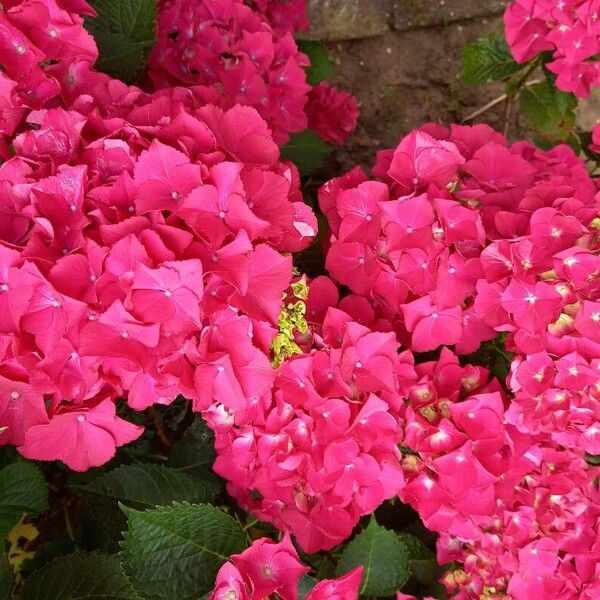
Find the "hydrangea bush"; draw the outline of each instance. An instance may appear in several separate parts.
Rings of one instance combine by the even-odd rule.
[[[358,100],[324,80],[332,68],[324,46],[296,42],[292,33],[308,28],[303,0],[205,0],[110,0],[10,0],[0,5],[0,530],[0,598],[61,600],[79,597],[224,600],[497,599],[595,600],[600,594],[600,190],[587,164],[596,160],[600,133],[585,138],[570,121],[575,99],[596,84],[594,2],[513,2],[505,15],[507,41],[490,37],[465,48],[465,78],[475,84],[493,78],[507,83],[507,103],[519,97],[526,117],[541,111],[549,117],[536,142],[512,142],[488,126],[425,124],[379,154],[369,175],[359,167],[323,183],[311,204],[302,179],[357,126]],[[309,255],[322,255],[325,268],[303,272]],[[541,83],[528,79],[540,70],[547,78]]]

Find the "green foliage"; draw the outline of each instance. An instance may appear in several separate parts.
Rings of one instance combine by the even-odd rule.
[[[82,549],[74,538],[70,538],[67,533],[63,538],[47,541],[30,553],[34,556],[29,556],[23,562],[19,569],[19,575],[25,578],[29,577],[32,573],[40,569],[48,563],[57,559],[74,553]],[[40,535],[44,535],[46,531],[41,531]],[[35,540],[31,543],[35,544]]]
[[[287,144],[282,147],[281,151],[283,159],[293,161],[298,168],[302,176],[307,176],[311,174],[323,165],[333,150],[333,147],[326,143],[314,132],[309,129],[299,133],[293,134]]]
[[[420,538],[411,534],[405,533],[398,533],[397,536],[406,546],[408,551],[410,561],[411,577],[420,584],[425,585],[434,585],[437,581],[440,575],[440,568],[437,562],[435,554],[430,550]]]
[[[124,535],[121,554],[123,566],[138,591],[151,600],[195,600],[212,589],[217,571],[230,555],[241,552],[247,545],[247,538],[240,524],[214,506],[183,503],[141,512],[130,508],[122,507],[128,518],[128,528]]]
[[[499,381],[503,386],[510,371],[510,366],[514,355],[505,348],[506,333],[501,333],[496,338],[483,343],[477,351],[469,355],[465,355],[461,357],[461,365],[476,365],[483,366],[489,370]]]
[[[8,465],[0,470],[0,538],[5,538],[8,533],[19,521],[24,513],[35,516],[46,510],[48,503],[48,492],[46,482],[40,470],[32,462],[19,461]]]
[[[360,565],[364,567],[363,576],[360,593],[371,596],[389,596],[402,587],[408,580],[410,573],[410,562],[408,549],[405,543],[399,538],[397,534],[378,525],[373,516],[367,528],[357,535],[344,549],[337,566],[336,575],[339,576]]]
[[[0,598],[5,599],[10,598],[14,582],[14,576],[6,555],[3,551],[0,551]]]
[[[600,455],[593,455],[586,453],[585,455],[585,459],[588,464],[594,466],[600,466]]]
[[[307,77],[307,82],[312,85],[316,85],[322,81],[329,79],[334,75],[334,66],[328,50],[321,42],[305,40],[300,40],[298,44],[299,49],[309,57],[311,65],[306,69]]]
[[[0,469],[14,462],[18,459],[18,455],[14,446],[2,446],[0,449]]]
[[[492,81],[503,81],[522,69],[522,65],[517,64],[512,57],[508,46],[502,34],[494,34],[480,39],[465,46],[463,50],[463,67],[462,76],[465,82],[472,85],[480,85]]]
[[[20,600],[139,600],[139,597],[132,588],[119,563],[118,557],[98,554],[88,554],[80,552],[59,558],[49,563],[28,578]]]
[[[520,94],[520,108],[527,121],[537,132],[540,145],[552,145],[563,142],[574,143],[575,111],[577,100],[573,94],[562,92],[555,87],[552,81],[547,79],[535,85],[525,87]]]
[[[91,4],[98,14],[96,18],[86,18],[85,27],[94,37],[98,46],[100,55],[96,67],[101,70],[128,83],[134,83],[144,69],[147,58],[155,42],[156,36],[155,32],[156,4],[155,0],[89,0]]]
[[[312,577],[308,575],[304,575],[300,580],[298,586],[298,590],[299,600],[303,600],[310,591],[314,588],[318,581]]]
[[[175,500],[181,500],[193,502],[206,502],[212,499],[210,491],[199,479],[168,467],[149,464],[139,464],[122,466],[95,479],[83,489],[89,495],[105,499],[110,502],[120,501],[129,506],[143,508],[169,504]]]
[[[138,464],[122,466],[97,478],[82,488],[88,497],[88,503],[85,517],[86,521],[86,542],[89,547],[98,547],[104,550],[116,550],[120,535],[126,525],[125,516],[118,506],[119,501],[130,507],[141,509],[170,504],[174,501],[209,502],[214,498],[211,487],[195,477],[171,468],[149,464]]]
[[[201,479],[215,494],[222,486],[221,480],[213,473],[212,468],[216,455],[214,448],[214,434],[208,427],[202,418],[196,417],[192,423],[187,429],[181,439],[175,443],[169,454],[168,465],[180,471]]]

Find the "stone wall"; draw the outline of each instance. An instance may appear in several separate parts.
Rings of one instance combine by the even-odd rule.
[[[345,148],[338,152],[328,171],[336,173],[357,163],[369,166],[377,149],[394,145],[401,135],[427,121],[446,123],[458,122],[502,93],[501,86],[489,85],[473,88],[463,83],[460,77],[463,46],[468,42],[501,29],[501,16],[509,0],[308,0],[312,28],[303,37],[326,42],[337,65],[335,84],[354,93],[361,104],[361,117],[358,129]],[[503,106],[499,105],[478,119],[501,128],[503,120]],[[522,133],[523,123],[514,117],[510,122],[509,136],[514,138]]]

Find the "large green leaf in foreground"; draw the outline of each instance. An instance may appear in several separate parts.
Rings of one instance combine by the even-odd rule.
[[[247,546],[247,537],[240,524],[214,506],[183,503],[141,512],[130,508],[122,507],[128,518],[128,527],[122,543],[121,559],[126,572],[131,578],[136,589],[146,597],[153,599],[170,600],[196,600],[212,588],[217,571],[230,555],[241,552]]]

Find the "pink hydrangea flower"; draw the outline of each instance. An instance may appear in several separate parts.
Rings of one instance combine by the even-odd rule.
[[[571,92],[580,97],[589,97],[591,87],[598,86],[600,73],[599,64],[595,59],[599,49],[600,19],[596,0],[579,0],[562,2],[558,4],[544,0],[515,0],[508,7],[504,15],[506,38],[516,62],[525,63],[543,52],[552,52],[553,60],[546,67],[557,75],[556,85],[561,90]]]
[[[357,99],[349,93],[341,91],[325,82],[321,82],[310,90],[306,111],[308,119],[308,127],[316,132],[327,142],[339,145],[343,144],[346,140],[355,130],[359,114]]]
[[[25,433],[24,443],[20,448],[21,454],[27,458],[38,460],[60,460],[75,471],[84,471],[92,467],[99,467],[113,457],[117,447],[128,443],[138,438],[144,430],[115,416],[115,404],[108,399],[102,401],[94,407],[84,410],[76,410],[69,412],[58,413],[45,423],[32,425]]]
[[[0,426],[3,432],[0,444],[16,444],[22,453],[40,460],[61,460],[77,471],[100,465],[114,456],[117,447],[138,438],[141,429],[115,417],[116,399],[124,398],[132,409],[142,410],[153,404],[170,404],[180,393],[216,419],[221,414],[214,404],[219,399],[250,416],[258,411],[252,400],[269,392],[275,374],[268,361],[283,296],[292,279],[291,258],[281,253],[305,249],[317,234],[316,218],[302,199],[296,167],[279,161],[279,149],[265,120],[250,106],[221,107],[208,103],[190,89],[170,88],[148,94],[93,70],[98,50],[84,28],[82,16],[95,14],[84,2],[59,0],[44,4],[14,0],[0,16],[0,27],[5,34],[0,57],[7,67],[0,77],[0,186],[2,190],[0,234]],[[263,18],[239,2],[229,2],[233,20],[247,18],[258,27],[255,36],[240,33],[239,45],[285,78],[295,70],[283,55],[300,55],[284,28],[294,19],[268,2],[260,10],[278,16],[276,55],[263,54]]]
[[[187,0],[171,0],[160,7],[158,19],[158,41],[149,59],[149,72],[153,82],[159,89],[178,84],[195,85],[195,93],[206,103],[215,103],[226,109],[238,104],[255,107],[270,125],[276,142],[284,143],[291,133],[305,129],[307,121],[304,109],[310,89],[303,68],[308,65],[308,58],[299,51],[291,35],[292,29],[305,27],[305,7],[302,1],[284,7],[272,0],[255,3],[259,11],[254,11],[241,0],[211,0],[203,5]]]
[[[332,580],[326,579],[319,581],[315,587],[307,594],[306,600],[357,600],[359,593],[359,589],[363,574],[363,567],[360,566],[353,569],[344,575]]]

